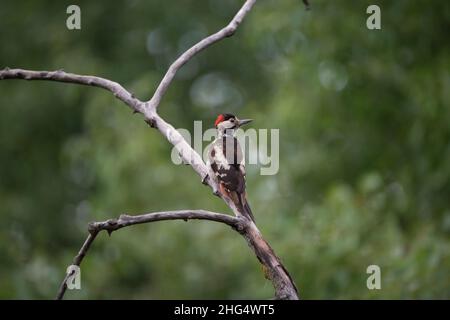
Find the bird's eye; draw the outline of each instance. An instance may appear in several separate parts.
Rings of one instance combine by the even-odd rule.
[[[232,118],[231,117],[230,122],[234,122],[234,119]]]

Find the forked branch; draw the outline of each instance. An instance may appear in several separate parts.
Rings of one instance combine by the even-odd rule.
[[[90,223],[88,228],[89,234],[78,253],[74,259],[72,265],[79,267],[87,253],[91,245],[100,231],[105,230],[111,235],[112,232],[125,227],[134,225],[167,220],[182,220],[186,221],[191,220],[206,220],[224,223],[228,225],[240,233],[244,232],[247,220],[220,213],[202,210],[183,210],[179,211],[170,211],[150,213],[135,216],[123,214],[117,219],[111,219],[100,222],[94,222]],[[61,284],[56,297],[59,300],[63,298],[67,288],[67,281],[72,274],[68,273]]]
[[[234,34],[236,30],[257,0],[247,0],[238,12],[227,26],[197,43],[181,55],[169,68],[156,90],[152,98],[148,101],[144,102],[136,98],[119,84],[110,80],[95,76],[79,75],[62,71],[37,71],[6,68],[0,71],[0,80],[11,79],[40,80],[47,80],[93,86],[109,90],[113,95],[131,108],[133,112],[142,114],[146,122],[152,127],[157,128],[162,135],[173,145],[180,155],[184,163],[190,164],[200,177],[203,183],[209,185],[215,192],[217,189],[213,182],[208,176],[206,166],[201,157],[188,143],[176,129],[157,114],[157,110],[162,98],[173,80],[177,71],[200,51],[221,40]],[[271,280],[274,287],[276,297],[280,299],[298,299],[297,289],[288,272],[270,246],[263,238],[260,232],[254,223],[244,218],[236,217],[200,210],[185,210],[154,213],[137,216],[122,215],[119,219],[114,219],[103,222],[91,223],[89,227],[89,235],[72,264],[79,266],[97,235],[102,230],[113,231],[131,225],[163,220],[184,219],[201,219],[224,223],[232,227],[242,234],[264,268],[266,277]],[[62,298],[66,289],[69,273],[62,283],[56,298]],[[227,202],[228,206],[234,211],[233,207]]]

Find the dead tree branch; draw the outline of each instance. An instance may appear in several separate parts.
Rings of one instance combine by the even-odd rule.
[[[206,220],[224,223],[241,233],[246,229],[245,227],[247,220],[237,218],[229,215],[202,210],[183,210],[179,211],[170,211],[150,213],[134,216],[123,214],[117,219],[111,219],[101,222],[94,222],[90,223],[88,228],[89,234],[78,253],[75,257],[72,264],[79,267],[82,261],[99,232],[103,230],[107,231],[109,235],[114,231],[128,226],[166,220],[182,220],[186,221],[191,220]],[[61,284],[56,297],[59,300],[63,298],[67,288],[67,281],[72,274],[68,273]]]
[[[81,75],[71,73],[67,73],[62,70],[54,71],[37,71],[18,69],[9,69],[8,67],[0,71],[0,80],[11,79],[38,80],[46,80],[60,82],[71,83],[97,87],[99,87],[109,91],[117,98],[122,101],[133,109],[139,112],[143,112],[142,106],[142,102],[134,97],[130,92],[125,89],[118,83],[107,79],[95,76]]]
[[[178,70],[198,53],[213,44],[225,38],[233,35],[247,14],[255,4],[256,0],[247,0],[228,25],[217,32],[205,38],[190,48],[172,63],[149,102],[150,107],[156,109],[159,105],[162,98],[176,74]]]
[[[78,253],[75,257],[72,264],[79,267],[80,265],[91,245],[95,239],[98,233],[98,231],[90,231],[90,232]],[[73,275],[75,271],[73,271],[70,273],[68,272],[62,282],[58,290],[58,292],[56,298],[57,300],[61,300],[63,298],[67,288],[67,282],[72,275]]]
[[[146,122],[152,127],[157,129],[176,149],[184,162],[190,164],[200,177],[203,183],[209,185],[216,194],[217,188],[208,176],[206,166],[201,157],[187,142],[176,129],[157,114],[157,110],[162,98],[173,80],[177,71],[200,51],[221,40],[234,34],[237,28],[257,0],[247,0],[242,7],[227,26],[197,43],[180,56],[169,68],[150,100],[145,102],[136,98],[119,84],[110,80],[94,76],[79,75],[62,71],[37,71],[6,68],[0,71],[0,80],[9,79],[46,80],[78,84],[99,87],[110,91],[113,95],[131,108],[133,112],[142,114]],[[254,223],[244,218],[203,211],[188,210],[184,211],[157,213],[139,216],[122,216],[118,219],[104,222],[90,224],[88,237],[72,263],[79,266],[92,243],[100,230],[113,231],[128,225],[162,220],[185,219],[202,219],[225,223],[233,227],[241,233],[265,269],[266,277],[271,280],[275,290],[275,294],[278,299],[298,299],[297,289],[289,274],[270,246],[263,238],[260,232]],[[62,298],[64,294],[67,280],[70,275],[67,275],[60,288],[57,297]],[[234,207],[227,202],[228,206],[237,214]],[[237,228],[238,224],[242,229]]]

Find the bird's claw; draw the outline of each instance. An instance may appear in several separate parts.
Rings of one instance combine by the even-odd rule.
[[[211,186],[213,190],[213,194],[216,196],[219,196],[220,198],[220,193],[218,189],[216,184],[215,184],[213,180]],[[207,182],[210,177],[209,174],[207,174],[203,177],[202,182],[203,184],[208,185],[209,183]]]

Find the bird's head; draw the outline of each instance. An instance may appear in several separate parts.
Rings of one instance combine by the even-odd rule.
[[[251,119],[238,119],[235,115],[227,113],[223,113],[225,114],[219,114],[215,122],[215,126],[219,132],[223,132],[228,131],[228,130],[233,131],[242,126],[251,122],[253,120]]]

